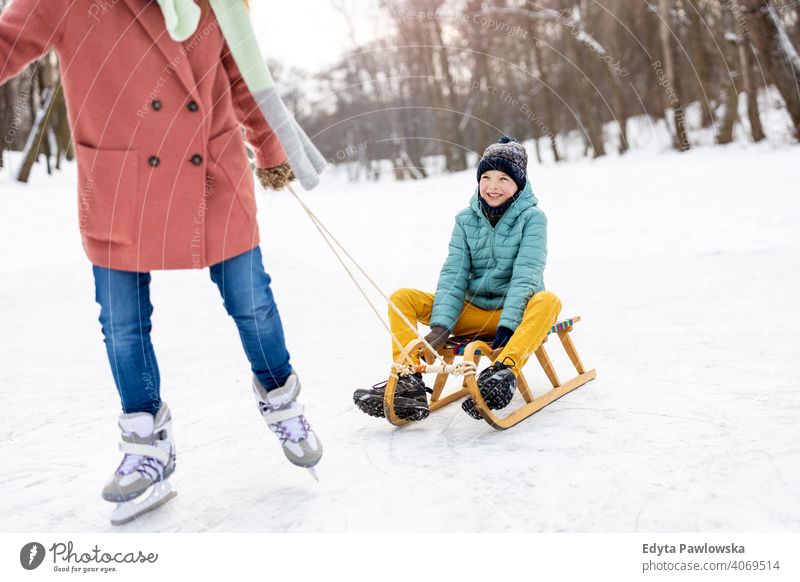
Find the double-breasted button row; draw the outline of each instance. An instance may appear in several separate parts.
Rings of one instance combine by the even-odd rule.
[[[194,154],[189,160],[192,164],[197,166],[203,164],[203,157],[199,154]],[[190,112],[195,112],[199,110],[199,106],[196,101],[192,100],[185,105]],[[149,165],[154,168],[160,164],[159,156],[153,155],[148,158]],[[158,111],[162,109],[163,105],[161,101],[156,99],[151,102],[151,106],[154,111]]]
[[[156,99],[151,102],[151,106],[154,111],[160,111],[164,105],[160,100]],[[187,108],[190,112],[194,112],[198,111],[199,107],[196,101],[193,100],[188,102]]]
[[[197,166],[203,164],[203,157],[199,154],[195,154],[189,160],[192,164]],[[153,155],[148,158],[148,162],[151,167],[157,167],[160,163],[160,157]]]

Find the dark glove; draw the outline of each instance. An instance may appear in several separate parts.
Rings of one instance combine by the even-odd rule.
[[[444,346],[450,336],[449,330],[441,327],[432,327],[430,332],[424,339],[436,350],[437,350]]]
[[[256,175],[264,188],[278,191],[283,189],[290,182],[296,179],[293,171],[287,160],[273,168],[260,168],[256,169]]]
[[[514,332],[508,328],[501,326],[498,327],[494,341],[492,345],[492,349],[495,350],[499,348],[505,347],[506,345],[513,335]]]

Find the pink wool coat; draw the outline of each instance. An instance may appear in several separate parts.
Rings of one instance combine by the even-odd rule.
[[[52,48],[57,51],[78,169],[78,217],[84,249],[93,265],[129,271],[141,271],[206,267],[254,248],[259,242],[253,179],[241,131],[254,149],[258,167],[273,168],[286,160],[285,152],[258,109],[226,45],[213,12],[209,11],[193,36],[179,44],[168,36],[160,8],[153,0],[13,0],[0,14],[0,85]]]

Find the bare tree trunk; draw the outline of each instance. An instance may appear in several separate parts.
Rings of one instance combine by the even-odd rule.
[[[705,128],[713,124],[712,108],[708,98],[708,93],[711,89],[712,85],[709,72],[708,60],[704,44],[704,37],[707,32],[699,9],[700,0],[686,0],[689,5],[686,9],[689,17],[692,61],[697,72],[698,94],[702,115],[701,125]]]
[[[758,142],[762,140],[766,137],[764,133],[762,124],[760,118],[758,103],[757,85],[753,77],[753,72],[748,53],[750,47],[740,39],[737,49],[742,74],[743,86],[746,96],[747,109],[750,126],[751,135],[754,142]]]
[[[537,160],[538,163],[541,164],[543,163],[541,152],[540,143],[540,137],[536,136],[534,139],[535,153]]]
[[[585,63],[585,51],[582,46],[578,51],[578,40],[568,33],[566,42],[569,58],[575,65],[574,74],[577,80],[576,96],[581,125],[583,126],[583,136],[587,147],[587,151],[591,150],[593,159],[606,154],[603,140],[601,119],[599,119],[593,102],[594,92],[589,85],[587,74],[588,70]],[[576,4],[574,9],[579,10]]]
[[[551,148],[555,162],[561,161],[562,157],[559,152],[555,136],[558,132],[558,126],[557,119],[553,111],[553,97],[552,93],[555,89],[548,69],[542,58],[540,42],[537,36],[538,32],[538,27],[534,27],[531,20],[531,26],[528,28],[534,32],[531,32],[533,49],[532,53],[534,65],[541,81],[545,86],[543,98],[545,109],[545,116]]]
[[[620,154],[624,154],[629,150],[627,126],[629,116],[626,105],[624,96],[619,78],[606,67],[606,71],[611,80],[615,106],[616,118],[619,130],[619,137],[620,141],[617,149]]]
[[[729,73],[723,91],[723,105],[724,109],[719,126],[717,129],[716,142],[721,145],[727,144],[733,142],[733,133],[734,125],[737,119],[738,109],[738,97],[739,93],[735,83],[736,79],[735,50],[734,42],[726,39],[724,42],[723,50],[725,54],[725,60],[729,67]]]
[[[716,142],[722,145],[732,142],[735,123],[738,117],[739,88],[735,85],[740,76],[738,71],[737,36],[734,31],[734,22],[731,4],[723,4],[722,11],[721,47],[727,72],[723,89],[723,112],[720,125],[717,129]]]
[[[476,63],[475,78],[479,84],[478,95],[478,107],[476,112],[478,120],[477,143],[477,153],[482,153],[484,148],[497,138],[493,130],[491,121],[492,111],[492,99],[489,93],[490,87],[493,91],[495,86],[487,53],[486,37],[481,28],[478,33],[480,37],[481,46],[479,53],[475,55]]]
[[[40,109],[36,115],[32,130],[29,135],[25,148],[23,162],[20,168],[17,176],[17,180],[25,183],[28,181],[33,165],[38,157],[41,147],[43,139],[47,140],[47,131],[48,119],[54,103],[55,91],[50,88],[44,88],[43,95],[44,106]]]
[[[54,121],[52,125],[55,136],[55,140],[57,148],[57,153],[56,168],[60,170],[62,154],[67,161],[72,161],[74,157],[72,146],[71,134],[68,120],[68,116],[63,90],[58,90],[56,94],[56,100],[54,114]]]
[[[738,94],[734,84],[730,81],[724,89],[724,102],[723,100],[724,111],[718,129],[716,137],[716,143],[721,145],[730,144],[733,140],[733,131],[737,116],[737,110]]]
[[[399,109],[394,111],[394,125],[392,129],[396,174],[400,171],[401,179],[409,178],[414,179],[427,177],[427,172],[422,162],[422,153],[419,140],[398,139],[398,136],[405,136],[408,126],[408,114],[413,88],[408,85],[415,82],[421,83],[421,87],[428,95],[421,101],[433,104],[434,108],[439,107],[439,102],[432,84],[435,79],[435,73],[430,55],[425,53],[426,48],[420,45],[427,44],[428,39],[424,38],[427,27],[420,29],[416,24],[405,19],[401,11],[396,11],[393,4],[384,0],[383,5],[393,16],[403,44],[411,47],[405,50],[411,51],[406,62],[411,77],[418,77],[417,81],[407,81],[399,88]],[[441,128],[441,117],[435,116],[436,123]],[[423,34],[423,43],[416,38],[416,34]],[[405,6],[409,8],[417,8],[412,2]]]
[[[467,169],[466,155],[463,137],[459,128],[460,118],[456,116],[455,112],[457,108],[456,104],[454,84],[450,66],[448,52],[444,45],[443,33],[438,19],[433,18],[433,37],[439,48],[438,53],[439,61],[446,84],[447,90],[445,97],[448,109],[453,113],[440,112],[450,121],[447,125],[447,133],[450,144],[446,146],[448,165],[448,171],[461,171]],[[441,0],[434,5],[437,9],[441,4]]]
[[[659,0],[659,11],[661,18],[660,34],[661,46],[664,59],[665,74],[671,94],[668,98],[673,111],[674,135],[674,147],[680,151],[688,151],[690,147],[685,122],[685,110],[682,104],[677,87],[672,49],[670,40],[671,4],[670,0]]]
[[[752,47],[748,39],[750,32],[746,26],[740,26],[745,21],[741,17],[742,9],[740,0],[735,0],[731,7],[734,18],[737,22],[737,50],[742,79],[742,84],[745,94],[751,136],[754,142],[759,142],[766,137],[761,123],[758,102],[758,85],[754,76],[753,65],[750,58]]]
[[[575,5],[571,16],[572,24],[577,27],[578,34],[577,39],[583,43],[591,54],[596,52],[596,56],[602,58],[605,64],[604,70],[610,82],[613,106],[612,111],[614,118],[618,125],[620,142],[618,148],[619,154],[624,154],[628,149],[627,126],[628,115],[624,95],[620,78],[617,72],[605,58],[610,57],[605,47],[588,31],[586,23],[594,21],[588,11],[590,4],[585,0],[581,0],[580,4]],[[582,60],[586,62],[585,55]]]

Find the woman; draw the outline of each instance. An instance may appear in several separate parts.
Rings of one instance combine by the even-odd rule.
[[[124,458],[102,492],[108,501],[127,502],[152,490],[152,485],[166,480],[176,466],[170,412],[161,400],[158,366],[150,338],[152,306],[149,299],[150,271],[207,267],[238,330],[253,373],[253,387],[260,411],[293,464],[311,468],[321,459],[322,448],[296,401],[301,386],[289,362],[281,321],[270,288],[270,278],[262,266],[253,181],[240,127],[255,152],[257,171],[263,185],[278,190],[294,178],[282,147],[253,100],[223,38],[216,18],[205,0],[198,3],[136,0],[14,0],[0,15],[0,85],[52,48],[57,52],[78,166],[78,213],[84,250],[92,265],[104,341],[123,409],[119,420]]]

